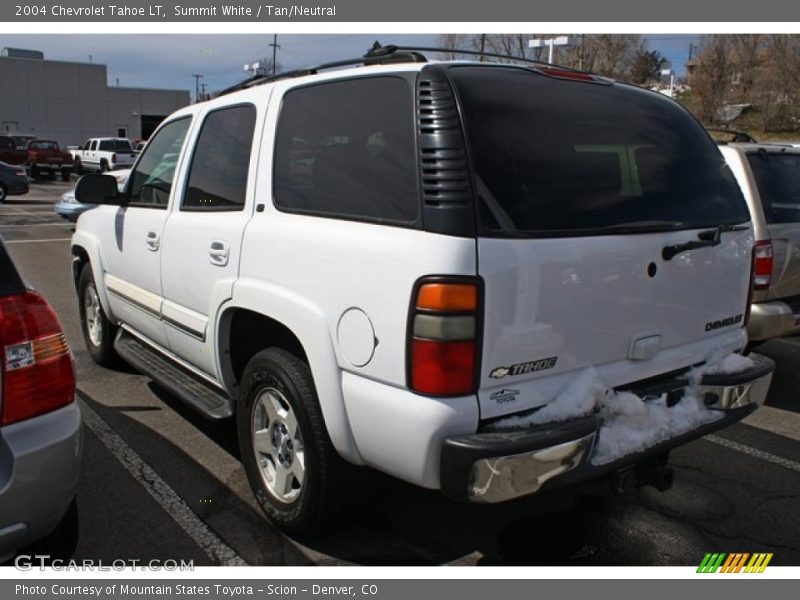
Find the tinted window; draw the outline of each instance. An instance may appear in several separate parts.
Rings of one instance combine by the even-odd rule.
[[[131,152],[131,146],[129,141],[122,139],[117,140],[104,140],[100,141],[99,149],[102,151],[123,152]]]
[[[394,77],[379,77],[316,85],[291,91],[284,98],[277,133],[275,156],[275,205],[293,211],[371,220],[404,222],[415,221],[419,212],[414,135],[414,110],[411,86],[405,80]]]
[[[193,156],[183,204],[183,210],[235,210],[242,209],[245,202],[249,167],[256,114],[255,106],[246,105],[216,111],[209,114],[204,121]]]
[[[747,155],[758,188],[766,219],[768,223],[787,223],[800,222],[800,155],[794,154],[761,153]]]
[[[177,163],[190,122],[190,118],[181,118],[167,124],[158,131],[146,148],[128,179],[128,202],[134,205],[158,208],[165,208],[168,204]]]
[[[462,67],[451,70],[461,98],[476,175],[476,189],[481,201],[481,219],[485,229],[537,235],[577,235],[649,230],[695,228],[750,220],[742,195],[718,150],[699,125],[676,104],[658,95],[624,85],[606,85],[557,79],[522,69],[489,67]]]
[[[33,141],[29,143],[28,148],[35,150],[57,150],[60,148],[56,142],[48,141]]]
[[[96,150],[97,146],[97,141],[92,141],[90,146],[90,150]]]

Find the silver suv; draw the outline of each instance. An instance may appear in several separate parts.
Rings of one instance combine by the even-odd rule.
[[[35,552],[60,558],[70,555],[77,538],[77,513],[75,496],[82,455],[82,431],[80,410],[75,400],[75,383],[72,356],[55,313],[40,295],[26,288],[0,239],[0,444],[0,564],[12,557],[18,549],[33,544]]]
[[[721,150],[735,176],[746,199],[751,215],[755,236],[753,293],[750,319],[747,329],[750,341],[755,342],[800,333],[800,225],[800,149],[787,145],[750,143],[722,145]]]

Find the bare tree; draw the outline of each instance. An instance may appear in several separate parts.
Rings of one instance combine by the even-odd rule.
[[[717,114],[724,102],[731,87],[731,77],[734,70],[731,51],[732,45],[730,37],[725,35],[710,35],[704,37],[701,42],[699,51],[689,74],[688,80],[696,104],[695,109],[700,120],[708,124],[714,124],[717,120]]]

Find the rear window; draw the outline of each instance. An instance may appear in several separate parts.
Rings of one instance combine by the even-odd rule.
[[[628,86],[577,82],[551,78],[522,68],[456,67],[451,70],[461,102],[476,176],[476,190],[480,199],[480,219],[487,233],[542,236],[589,235],[696,228],[749,221],[745,202],[719,151],[700,126],[684,110],[666,98]]]
[[[761,152],[746,155],[755,178],[767,222],[771,224],[800,222],[800,155],[794,154],[781,154]]]
[[[29,148],[35,150],[59,150],[59,146],[56,142],[46,141],[34,141],[29,143]]]
[[[122,152],[128,152],[132,151],[129,141],[120,139],[121,140],[104,140],[100,141],[99,150],[103,151]]]

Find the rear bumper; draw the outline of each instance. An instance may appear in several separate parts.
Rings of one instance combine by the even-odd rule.
[[[77,402],[47,414],[1,428],[0,433],[0,561],[21,547],[44,537],[54,530],[65,514],[76,492],[82,454],[82,435],[81,414]]]
[[[723,416],[717,420],[656,444],[644,450],[601,465],[593,465],[590,461],[595,440],[602,423],[599,417],[594,415],[566,421],[513,430],[480,432],[446,439],[441,454],[441,489],[444,495],[455,500],[482,503],[498,503],[537,492],[608,475],[738,422],[764,402],[774,369],[774,361],[759,355],[751,355],[756,365],[739,373],[704,376],[697,391],[708,407],[720,411]]]
[[[748,340],[753,341],[761,341],[800,333],[800,314],[795,315],[792,306],[780,300],[771,301],[751,304],[750,319],[747,326]]]
[[[10,179],[4,182],[6,184],[7,190],[9,195],[23,195],[29,193],[29,183],[27,178],[18,177],[20,178],[16,178]]]

